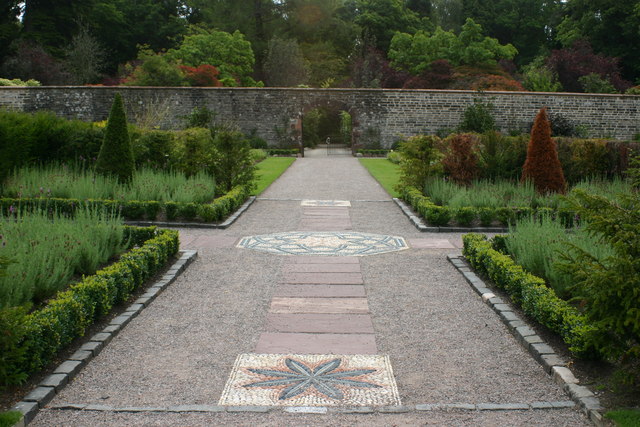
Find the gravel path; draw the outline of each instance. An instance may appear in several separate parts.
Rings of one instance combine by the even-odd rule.
[[[252,352],[264,327],[266,314],[280,275],[285,257],[235,248],[235,244],[242,236],[296,230],[301,218],[300,199],[350,200],[353,229],[357,231],[390,234],[412,239],[443,239],[460,248],[460,234],[420,234],[407,220],[388,195],[352,157],[320,158],[301,158],[270,187],[234,225],[226,230],[181,229],[182,247],[199,251],[199,257],[175,282],[121,332],[51,403],[100,404],[115,407],[137,406],[216,405],[237,355]],[[403,404],[440,403],[523,403],[570,400],[509,333],[495,313],[484,304],[445,257],[460,250],[450,249],[414,249],[360,258],[379,353],[389,355]],[[35,419],[34,426],[188,425],[477,425],[578,426],[590,424],[578,410],[566,409],[518,411],[435,411],[422,413],[357,415],[328,415],[288,414],[278,411],[266,414],[130,413],[97,412],[45,409]]]

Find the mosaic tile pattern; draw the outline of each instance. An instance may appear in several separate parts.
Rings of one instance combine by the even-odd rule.
[[[237,247],[286,255],[356,256],[371,255],[402,250],[409,248],[406,242],[402,237],[346,231],[341,232],[288,232],[244,237]]]
[[[349,201],[333,200],[302,200],[301,206],[306,207],[351,207],[351,203]]]
[[[265,354],[241,354],[237,359],[229,379],[219,401],[219,405],[297,406],[366,406],[399,405],[400,401],[388,356],[374,355],[299,355]]]

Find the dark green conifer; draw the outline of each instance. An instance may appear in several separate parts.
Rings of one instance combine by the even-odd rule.
[[[96,168],[96,172],[106,175],[116,176],[120,182],[127,182],[131,180],[134,169],[134,159],[127,127],[127,122],[123,102],[120,93],[116,93],[112,106],[106,127],[104,139],[97,159]]]

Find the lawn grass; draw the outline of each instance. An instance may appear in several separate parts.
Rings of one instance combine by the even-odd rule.
[[[14,425],[22,419],[22,413],[15,411],[8,411],[0,413],[0,427],[10,427]]]
[[[256,187],[252,193],[252,195],[259,195],[285,171],[297,158],[292,157],[270,157],[257,164],[257,170],[256,174],[257,178],[256,183]]]
[[[640,410],[635,409],[633,410],[617,410],[608,412],[605,417],[610,419],[614,421],[616,426],[625,427],[640,426]]]
[[[393,163],[385,158],[383,159],[368,158],[366,159],[363,158],[358,160],[391,196],[397,198],[401,196],[395,188],[399,181],[400,173],[400,169],[398,165]]]

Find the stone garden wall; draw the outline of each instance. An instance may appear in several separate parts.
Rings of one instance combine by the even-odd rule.
[[[0,108],[4,107],[29,112],[50,110],[61,116],[90,121],[98,121],[106,119],[115,92],[121,92],[125,100],[130,121],[143,120],[145,115],[159,117],[164,128],[178,128],[185,117],[196,107],[204,106],[217,113],[216,120],[235,123],[245,132],[256,131],[257,135],[275,145],[287,138],[298,117],[313,108],[327,106],[349,111],[353,116],[355,142],[360,144],[379,138],[384,146],[389,146],[401,135],[407,136],[454,128],[460,123],[465,108],[479,97],[494,104],[494,115],[497,125],[504,131],[528,128],[540,107],[547,106],[550,112],[562,114],[577,124],[585,125],[591,137],[604,137],[627,140],[640,133],[640,96],[518,92],[487,92],[430,90],[350,89],[236,88],[69,87],[0,87]]]

